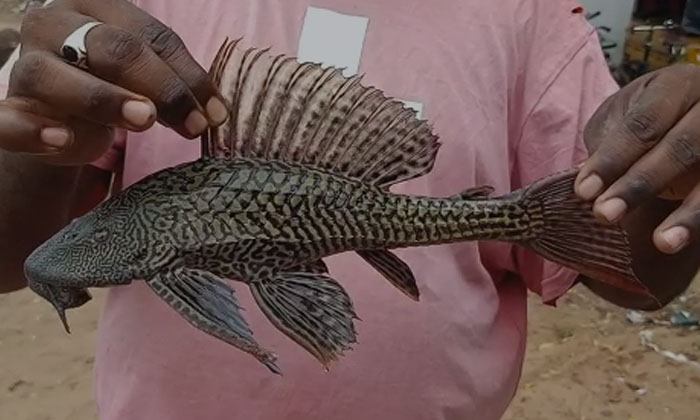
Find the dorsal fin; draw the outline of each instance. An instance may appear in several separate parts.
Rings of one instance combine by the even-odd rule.
[[[432,169],[439,146],[438,138],[426,121],[418,119],[415,111],[407,107],[400,101],[388,98],[378,89],[361,85],[361,76],[345,77],[339,68],[307,62],[301,63],[291,56],[270,54],[269,49],[243,48],[240,39],[231,41],[227,39],[218,51],[210,69],[210,74],[230,108],[229,120],[222,126],[210,129],[202,136],[202,153],[203,157],[254,158],[306,164],[357,179],[378,186],[385,187],[423,175]]]

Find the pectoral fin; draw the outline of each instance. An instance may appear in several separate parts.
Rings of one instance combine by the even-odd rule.
[[[261,279],[250,283],[251,292],[259,306],[273,324],[289,337],[302,346],[321,362],[327,370],[328,364],[349,348],[351,344],[356,342],[356,332],[352,321],[356,317],[351,300],[345,291],[337,282],[325,275],[312,273],[295,272],[293,273],[281,273],[270,279]]]
[[[419,292],[414,275],[408,265],[388,250],[376,250],[370,251],[360,250],[356,252],[368,263],[379,272],[393,285],[412,299],[418,301],[419,299]]]
[[[252,355],[275,373],[281,373],[275,362],[275,356],[259,346],[253,338],[253,333],[241,313],[233,288],[217,277],[210,273],[205,271],[182,268],[175,271],[160,274],[146,282],[149,286],[176,311],[194,326],[204,332],[222,340]]]

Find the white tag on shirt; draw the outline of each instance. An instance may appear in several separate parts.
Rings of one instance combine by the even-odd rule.
[[[350,76],[357,74],[362,54],[366,32],[369,21],[367,17],[348,15],[326,9],[309,6],[307,10],[303,25],[297,54],[300,61],[318,62],[339,67],[345,67],[344,76]],[[402,100],[407,106],[417,111],[417,117],[422,119],[423,104],[415,101]]]
[[[314,7],[308,7],[303,25],[297,54],[300,61],[308,61],[317,62],[338,67],[345,67],[344,76],[350,76],[357,74],[362,54],[362,50],[369,19],[365,17],[348,15],[325,9]]]

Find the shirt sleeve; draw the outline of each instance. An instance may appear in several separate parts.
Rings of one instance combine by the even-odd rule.
[[[547,87],[526,119],[515,152],[515,185],[523,186],[558,171],[565,170],[584,160],[588,154],[583,141],[583,131],[588,120],[604,100],[619,89],[607,67],[596,33],[592,30],[590,35]],[[575,284],[576,273],[557,264],[548,261],[529,250],[517,247],[515,256],[519,274],[529,289],[541,296],[544,302],[551,304]]]

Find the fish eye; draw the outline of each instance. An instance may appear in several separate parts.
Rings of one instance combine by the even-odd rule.
[[[71,230],[71,231],[66,232],[63,237],[64,240],[72,241],[78,237],[78,233],[75,231]]]
[[[109,232],[105,229],[100,229],[95,232],[94,236],[94,240],[99,243],[104,242],[108,239],[109,235]]]

